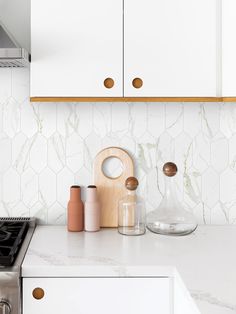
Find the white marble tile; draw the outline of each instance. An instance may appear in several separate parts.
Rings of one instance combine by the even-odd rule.
[[[28,99],[22,103],[21,108],[21,130],[26,136],[30,138],[31,137],[38,131],[41,131],[42,128],[41,121],[38,115],[38,104],[34,103],[30,103]]]
[[[236,175],[235,171],[231,170],[232,169],[227,169],[221,174],[220,179],[220,200],[224,203],[229,203],[236,202]]]
[[[210,166],[207,171],[206,170],[202,176],[202,199],[205,204],[210,208],[214,206],[216,206],[215,205],[219,199],[219,176],[217,172],[212,168]]]
[[[234,103],[225,103],[220,106],[220,129],[221,131],[227,139],[230,139],[231,136],[235,134],[236,134],[236,104]]]
[[[84,161],[84,142],[81,138],[80,136],[75,133],[73,133],[67,138],[66,143],[66,160],[67,167],[73,171],[74,172],[78,171],[83,165]]]
[[[115,133],[117,138],[121,138],[127,131],[131,126],[132,128],[132,122],[131,120],[129,104],[125,103],[113,103],[112,106],[112,133]]]
[[[66,163],[66,143],[65,139],[62,135],[57,132],[56,132],[49,138],[47,142],[48,146],[48,165],[52,171],[53,170],[56,174],[57,173],[62,170]]]
[[[197,103],[185,103],[184,106],[184,130],[187,134],[193,138],[201,131],[201,105]]]
[[[42,204],[44,204],[48,207],[52,205],[56,200],[57,199],[56,182],[56,176],[54,172],[48,168],[46,168],[40,173],[39,178],[39,200],[40,200]]]
[[[79,103],[75,106],[77,106],[78,114],[79,118],[78,133],[83,139],[87,137],[92,133],[93,129],[93,104],[91,103]]]
[[[33,144],[37,135],[36,133],[31,139],[29,139],[22,133],[18,133],[14,138],[12,141],[12,161],[13,167],[17,170],[18,174],[23,172],[29,167],[29,163],[30,151]]]
[[[139,138],[146,132],[147,126],[147,105],[146,103],[142,103],[138,102],[140,103],[133,103],[129,104],[129,125],[128,129],[131,134],[134,138]]]
[[[66,209],[63,207],[57,202],[56,202],[49,208],[48,209],[48,221],[47,221],[49,225],[65,225],[67,217],[66,216]]]
[[[20,103],[21,102],[22,102],[28,98],[30,85],[30,77],[29,72],[27,68],[13,68],[12,71],[12,88],[11,95],[14,99]]]
[[[16,217],[28,217],[30,216],[30,212],[29,207],[28,207],[21,201],[16,204],[16,205],[11,208],[11,216]]]
[[[184,201],[188,208],[193,208],[200,203],[201,203],[202,197],[202,184],[201,175],[195,168],[191,168],[189,169],[184,174]]]
[[[236,171],[236,134],[230,138],[229,141],[229,167],[234,170]]]
[[[48,103],[39,103],[38,110],[38,121],[40,121],[40,130],[39,130],[45,138],[48,138],[54,134],[56,130],[56,116],[57,104],[52,102]]]
[[[75,183],[74,176],[73,172],[68,169],[66,167],[62,169],[62,170],[57,176],[57,200],[60,204],[62,207],[66,207],[69,200],[70,194],[70,186],[71,186]],[[81,183],[81,179],[83,178],[80,178],[80,185]]]
[[[210,147],[211,142],[210,142],[209,138],[205,134],[201,132],[195,138],[193,142],[193,164],[196,169],[201,173],[202,173],[207,170],[210,165],[211,152]]]
[[[212,139],[211,146],[211,164],[214,169],[218,172],[222,172],[223,171],[227,168],[228,164],[228,157],[229,153],[228,140],[224,137],[222,133],[217,133],[215,137]]]
[[[2,173],[8,170],[12,163],[12,152],[11,141],[9,137],[5,134],[4,133],[0,133],[0,169],[0,173]]]
[[[186,133],[182,133],[176,137],[175,140],[175,161],[178,166],[178,169],[183,173],[185,173],[192,165],[193,142],[191,137],[187,134]]]
[[[2,115],[3,123],[3,129],[6,134],[11,138],[13,138],[20,130],[21,126],[20,121],[21,111],[20,104],[13,98],[11,97],[6,100],[2,107],[3,117]]]
[[[202,129],[204,133],[205,134],[211,139],[214,137],[219,130],[220,124],[220,118],[219,111],[220,105],[217,103],[203,103],[201,106],[201,113]]]
[[[3,190],[2,200],[6,203],[8,203],[12,208],[20,199],[20,177],[16,171],[12,168],[11,168],[4,173],[2,182],[3,186],[2,188]]]
[[[94,160],[96,156],[101,149],[101,139],[95,132],[91,132],[89,136],[84,140],[84,163],[85,167],[91,171],[92,171],[93,167]]]
[[[29,148],[30,160],[30,164],[33,169],[38,173],[40,173],[47,165],[47,142],[44,136],[42,136],[39,132],[37,135],[32,138],[31,144]]]
[[[43,202],[42,204],[39,200],[37,203],[30,208],[30,216],[38,218],[37,219],[37,223],[40,224],[44,224],[48,222],[48,209],[45,203]]]
[[[21,174],[21,198],[23,202],[27,207],[28,208],[32,207],[38,200],[38,192],[39,188],[38,183],[38,175],[30,168],[29,168]]]
[[[94,103],[93,106],[93,120],[94,132],[99,136],[102,138],[104,137],[111,132],[112,122],[111,118],[112,114],[112,104],[108,103]]]
[[[182,103],[167,103],[166,106],[166,130],[173,138],[179,135],[183,130],[183,126],[184,108],[184,104]]]
[[[163,103],[148,103],[147,106],[147,120],[148,118],[147,125],[147,129],[150,133],[153,136],[157,138],[164,132],[165,128],[165,104]]]
[[[11,73],[11,69],[3,68],[2,68],[0,72],[0,103],[2,103],[6,101],[11,95],[12,80],[10,79],[12,78]]]

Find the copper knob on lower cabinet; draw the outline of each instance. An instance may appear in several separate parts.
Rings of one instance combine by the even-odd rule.
[[[134,80],[133,78],[132,84],[134,88],[138,89],[142,87],[143,86],[143,82],[141,78],[135,78]]]
[[[45,294],[43,289],[38,287],[36,288],[32,291],[32,293],[33,297],[37,300],[39,300],[43,298]]]
[[[104,86],[109,89],[111,89],[114,85],[114,80],[111,78],[106,78],[104,81]]]

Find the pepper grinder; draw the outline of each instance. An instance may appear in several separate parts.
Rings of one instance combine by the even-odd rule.
[[[100,230],[100,220],[101,210],[97,195],[97,187],[94,185],[89,185],[87,188],[86,198],[85,207],[85,231],[95,232]]]
[[[197,227],[197,223],[195,218],[193,214],[189,211],[185,210],[182,205],[177,198],[175,185],[174,178],[178,170],[176,164],[170,162],[166,162],[163,167],[163,172],[165,176],[165,192],[162,200],[158,208],[147,215],[147,228],[151,231],[155,233],[167,235],[185,235],[189,234],[194,231]]]
[[[83,231],[84,229],[84,208],[83,203],[81,199],[81,190],[80,186],[75,185],[70,187],[70,199],[68,203],[67,212],[67,225],[68,231],[76,232]]]

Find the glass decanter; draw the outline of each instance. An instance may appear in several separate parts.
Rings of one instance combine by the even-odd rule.
[[[134,177],[129,177],[125,182],[125,186],[127,190],[126,196],[119,201],[118,216],[118,233],[125,235],[141,235],[145,233],[146,229],[145,223],[146,215],[145,206],[142,198],[136,195],[136,190],[138,186],[138,180]]]
[[[172,235],[177,236],[186,235],[191,233],[197,228],[197,224],[196,220],[194,216],[191,212],[186,211],[183,206],[178,200],[176,193],[175,187],[174,178],[177,172],[177,166],[171,162],[167,162],[163,167],[163,171],[165,175],[165,193],[163,198],[158,208],[147,215],[147,228],[151,231],[155,233],[167,235]]]

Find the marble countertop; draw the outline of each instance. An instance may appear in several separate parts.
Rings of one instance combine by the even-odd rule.
[[[22,266],[22,277],[66,277],[133,276],[137,275],[144,276],[172,276],[177,271],[197,305],[202,314],[236,314],[236,226],[200,226],[193,234],[183,237],[170,237],[158,235],[148,232],[144,236],[134,237],[121,236],[116,229],[105,229],[96,233],[68,233],[65,226],[38,226],[35,232]]]

